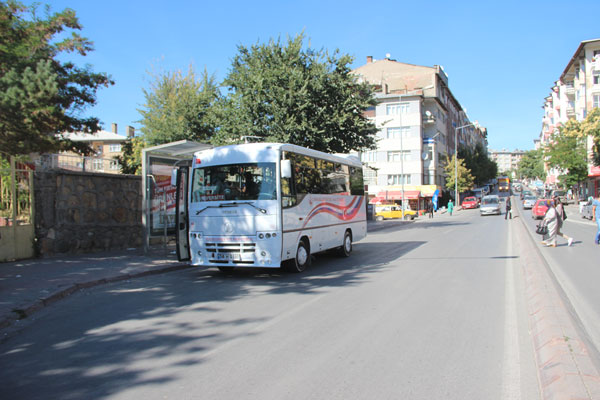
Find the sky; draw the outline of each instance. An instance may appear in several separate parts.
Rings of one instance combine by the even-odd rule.
[[[381,60],[388,53],[396,61],[425,66],[441,65],[448,75],[450,89],[470,118],[488,129],[489,149],[530,150],[541,129],[544,99],[560,76],[581,41],[600,38],[600,0],[547,1],[529,0],[496,2],[480,1],[353,1],[302,0],[243,1],[121,0],[46,0],[54,12],[69,8],[74,9],[83,28],[80,33],[94,43],[95,50],[84,57],[68,56],[79,65],[90,64],[95,72],[107,72],[116,84],[98,91],[96,105],[85,110],[85,115],[98,117],[107,131],[113,122],[118,124],[119,134],[126,135],[126,125],[134,126],[138,133],[144,100],[143,89],[149,89],[152,71],[187,71],[191,64],[198,73],[205,70],[220,82],[226,77],[239,46],[249,46],[304,33],[310,46],[315,49],[338,50],[354,57],[353,68],[365,65],[367,55]]]

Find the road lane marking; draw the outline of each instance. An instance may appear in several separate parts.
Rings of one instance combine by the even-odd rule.
[[[513,258],[508,258],[506,262],[505,285],[505,308],[504,335],[504,347],[502,375],[502,400],[521,400],[521,389],[520,376],[521,378],[519,343],[516,306],[516,299],[514,275],[515,263]],[[512,231],[512,226],[509,225],[507,239],[507,254],[513,254]]]

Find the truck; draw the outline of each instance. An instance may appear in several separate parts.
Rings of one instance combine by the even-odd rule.
[[[506,176],[502,176],[498,178],[498,189],[500,192],[505,191],[507,192],[510,191],[510,179]]]

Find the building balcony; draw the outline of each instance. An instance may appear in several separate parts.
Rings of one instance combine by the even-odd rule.
[[[575,90],[574,86],[570,85],[567,85],[565,91],[567,96],[571,98],[574,98],[576,94],[576,90]]]
[[[435,124],[436,120],[436,118],[432,115],[424,115],[422,120],[424,125],[426,125]]]
[[[566,114],[568,118],[575,117],[576,114],[575,109],[573,106],[569,105],[566,109]]]

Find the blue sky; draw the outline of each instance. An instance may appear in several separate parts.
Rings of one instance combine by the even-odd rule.
[[[83,59],[71,58],[80,64],[89,63],[95,72],[108,72],[117,84],[98,91],[98,104],[85,113],[98,117],[108,131],[112,122],[119,123],[119,133],[124,134],[127,124],[140,128],[138,109],[144,104],[143,89],[149,86],[149,70],[185,70],[192,63],[198,72],[205,69],[220,81],[227,75],[238,46],[266,42],[272,38],[294,36],[304,31],[313,48],[337,49],[354,57],[353,68],[363,65],[369,55],[381,60],[387,52],[398,61],[427,66],[442,65],[449,76],[450,89],[471,118],[488,128],[488,142],[491,149],[531,149],[540,132],[543,101],[582,40],[600,38],[600,1],[511,1],[496,2],[476,1],[348,1],[340,2],[306,0],[302,1],[220,1],[56,0],[49,2],[53,11],[74,8],[83,27],[82,34],[94,42],[95,50]]]

